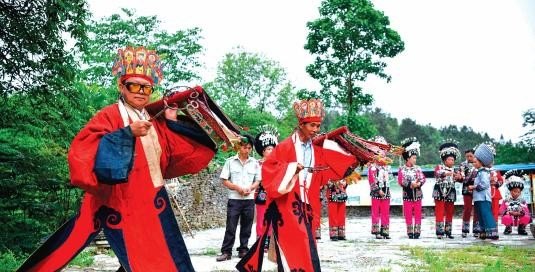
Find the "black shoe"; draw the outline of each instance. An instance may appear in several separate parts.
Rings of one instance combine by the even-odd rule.
[[[229,260],[231,259],[231,254],[227,253],[223,253],[215,259],[217,260],[215,261],[219,262]]]
[[[420,233],[415,233],[414,235],[414,239],[419,239],[420,237]]]
[[[346,240],[346,237],[344,236],[338,236],[337,239],[340,240]]]
[[[528,234],[525,229],[525,226],[523,225],[519,225],[518,228],[518,234],[521,235],[528,235]]]
[[[450,239],[454,239],[454,236],[451,234],[445,234],[446,237]]]
[[[473,235],[475,238],[479,238],[480,234],[479,236],[479,233],[473,233]]]
[[[462,238],[466,238],[468,234],[468,233],[463,232],[462,234]]]
[[[243,258],[247,253],[249,251],[245,250],[240,250],[238,254],[238,255],[239,258]]]
[[[510,235],[512,232],[512,227],[510,226],[506,226],[506,227],[503,233],[505,235]]]
[[[414,234],[412,233],[408,233],[409,240],[410,239],[414,239]]]
[[[339,237],[338,236],[337,236],[330,237],[330,240],[333,241],[338,241],[339,239]]]

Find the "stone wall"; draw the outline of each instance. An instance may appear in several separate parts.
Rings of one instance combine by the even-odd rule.
[[[202,170],[199,174],[188,176],[178,179],[168,181],[168,190],[170,197],[173,196],[177,200],[179,208],[186,219],[190,227],[194,230],[205,229],[224,226],[226,219],[226,206],[228,198],[227,188],[223,186],[219,178],[221,168],[214,170]],[[180,212],[175,208],[176,217],[182,231],[185,233],[187,232],[187,226]]]

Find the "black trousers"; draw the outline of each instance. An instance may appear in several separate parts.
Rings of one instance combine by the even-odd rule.
[[[238,220],[240,224],[240,245],[237,249],[237,251],[243,250],[248,251],[248,242],[251,235],[252,226],[254,218],[254,199],[246,200],[241,200],[229,199],[227,206],[227,214],[225,235],[222,246],[221,252],[231,254],[235,239]]]

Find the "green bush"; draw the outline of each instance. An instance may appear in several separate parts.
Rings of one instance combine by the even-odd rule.
[[[91,249],[87,249],[85,250],[84,250],[79,254],[71,261],[69,265],[74,265],[82,267],[88,267],[94,264],[94,260],[93,258],[95,254],[95,251]]]
[[[14,271],[21,265],[23,260],[19,257],[15,255],[12,251],[8,250],[8,251],[0,253],[0,272],[9,271]]]

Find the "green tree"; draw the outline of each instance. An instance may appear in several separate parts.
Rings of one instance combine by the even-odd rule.
[[[84,113],[76,103],[80,100],[74,99],[74,90],[65,89],[64,92],[73,92],[73,96],[59,94],[53,97],[44,97],[37,95],[19,94],[8,96],[5,106],[0,109],[0,114],[5,115],[6,125],[0,129],[0,189],[0,215],[2,219],[0,235],[0,252],[7,247],[16,253],[29,252],[34,249],[38,242],[68,218],[74,214],[79,201],[79,191],[69,186],[69,177],[66,161],[66,155],[70,141],[84,121],[86,117]]]
[[[485,142],[492,142],[492,139],[486,133],[482,135],[482,134],[476,132],[471,128],[466,126],[462,126],[459,130],[456,125],[449,125],[451,126],[444,127],[440,129],[440,133],[443,139],[453,139],[459,142],[458,146],[461,152],[464,153],[464,151],[475,147],[479,144]]]
[[[27,0],[11,1],[1,0],[0,5],[0,20],[2,27],[0,34],[0,95],[4,96],[11,93],[32,92],[52,92],[58,90],[53,86],[63,83],[62,79],[71,80],[75,74],[72,69],[73,59],[71,52],[66,50],[66,41],[64,37],[68,35],[78,42],[85,38],[85,21],[88,16],[86,1],[80,0],[67,1],[63,0]]]
[[[351,132],[365,139],[368,139],[377,134],[377,129],[368,117],[364,115],[360,115],[353,113],[349,112],[341,115],[339,117],[336,121],[336,127],[347,126]],[[350,114],[353,116],[348,116]]]
[[[384,112],[379,108],[374,108],[376,109],[366,111],[365,116],[373,123],[377,130],[377,133],[385,138],[388,142],[393,144],[398,145],[401,139],[398,139],[399,124],[397,119],[393,117],[389,114]]]
[[[527,127],[531,129],[523,136],[523,139],[526,145],[530,147],[531,149],[535,148],[535,109],[530,109],[523,113],[524,122],[522,127]]]
[[[531,147],[526,144],[522,142],[514,144],[510,141],[504,143],[500,143],[496,145],[496,153],[495,164],[505,164],[524,163],[535,162],[535,152],[532,152]]]
[[[85,1],[41,1],[0,1],[0,19],[4,27],[0,34],[0,70],[2,74],[0,92],[3,96],[0,113],[3,117],[0,135],[0,253],[6,250],[17,256],[34,249],[36,244],[73,213],[72,209],[79,192],[68,185],[68,175],[65,157],[70,140],[89,116],[82,103],[84,93],[78,91],[78,85],[76,76],[78,69],[71,52],[78,52],[86,37],[85,32],[88,11]],[[67,48],[66,38],[70,36],[74,47]]]
[[[399,128],[399,133],[398,137],[400,141],[406,138],[411,137],[416,137],[420,143],[420,156],[418,159],[418,164],[422,165],[429,164],[437,164],[440,162],[440,158],[438,154],[438,149],[439,143],[442,138],[438,130],[430,125],[423,126],[418,124],[413,120],[409,118],[406,118],[401,121]]]
[[[306,24],[309,30],[305,47],[311,54],[316,56],[315,62],[307,67],[307,71],[311,76],[319,81],[323,88],[322,93],[325,101],[331,103],[329,106],[341,106],[348,111],[346,118],[353,118],[353,112],[358,113],[362,106],[370,105],[373,100],[371,95],[366,93],[357,83],[365,81],[368,75],[372,74],[389,81],[391,77],[383,70],[386,66],[385,58],[392,58],[404,50],[404,44],[398,33],[389,27],[389,19],[380,11],[376,10],[370,0],[324,0],[319,10],[321,17]]]
[[[245,126],[251,126],[245,122],[246,115],[256,111],[269,114],[280,118],[286,115],[295,97],[294,87],[287,81],[284,69],[276,62],[268,59],[259,54],[246,52],[241,49],[234,53],[230,53],[226,54],[223,60],[219,63],[216,78],[205,85],[207,90],[211,95],[223,108],[228,115],[239,124]]]

